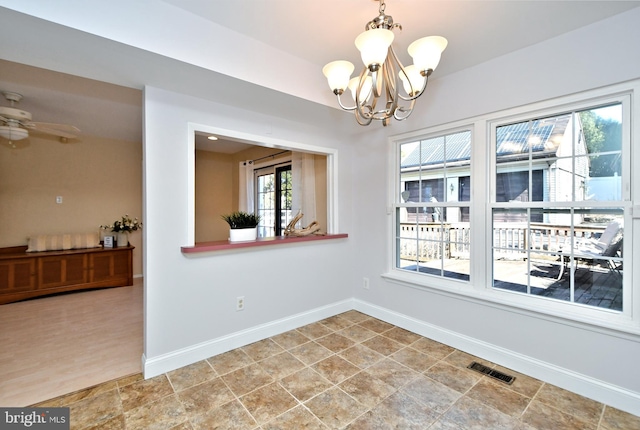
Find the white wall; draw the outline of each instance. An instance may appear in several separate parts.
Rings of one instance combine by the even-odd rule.
[[[338,149],[339,198],[338,203],[339,231],[349,232],[352,228],[350,203],[352,199],[351,148],[328,131],[304,126],[274,117],[265,117],[203,100],[149,87],[145,91],[144,181],[145,185],[145,376],[151,376],[227,350],[249,340],[256,341],[268,334],[292,328],[310,319],[329,316],[349,306],[353,294],[350,279],[353,244],[351,239],[330,240],[303,244],[187,256],[181,253],[180,246],[189,245],[189,173],[188,122],[227,129],[292,142]],[[245,311],[235,311],[236,296],[245,296]]]
[[[358,178],[354,192],[358,221],[351,232],[357,250],[367,250],[355,254],[354,277],[361,286],[363,277],[370,277],[370,289],[355,288],[356,301],[362,309],[511,367],[640,415],[640,374],[637,370],[640,342],[638,336],[591,328],[584,325],[558,321],[522,312],[502,310],[487,303],[391,283],[380,277],[392,263],[388,254],[391,218],[385,211],[388,201],[387,185],[379,172],[389,172],[387,144],[383,139],[372,139],[356,149],[357,165],[354,176]],[[637,9],[543,43],[435,81],[418,104],[419,108],[409,120],[393,127],[392,134],[435,125],[640,77],[640,59],[634,47],[640,43],[640,10]],[[637,175],[634,180],[636,189],[640,188]],[[634,261],[640,252],[636,246]]]

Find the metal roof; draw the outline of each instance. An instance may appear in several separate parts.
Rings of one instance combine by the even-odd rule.
[[[563,136],[572,114],[567,114],[560,116],[535,120],[500,126],[496,128],[497,147],[497,157],[521,154],[528,154],[529,150],[538,156],[542,156],[548,153],[555,153],[559,141],[556,137]],[[471,149],[471,131],[463,131],[447,135],[423,140],[419,142],[414,150],[401,161],[401,168],[440,165],[445,161],[449,164],[470,159]]]

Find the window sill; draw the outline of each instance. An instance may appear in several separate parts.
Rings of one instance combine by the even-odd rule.
[[[394,269],[381,275],[383,279],[403,286],[423,290],[457,299],[494,307],[504,310],[580,328],[634,340],[637,340],[640,335],[640,326],[637,321],[623,315],[615,315],[606,309],[590,309],[577,305],[577,309],[569,309],[562,303],[554,303],[542,298],[535,300],[529,296],[525,299],[521,299],[516,293],[508,292],[496,293],[489,290],[479,290],[455,281],[444,286],[424,280],[417,279],[412,275]]]
[[[255,248],[259,247],[284,245],[303,242],[321,241],[328,240],[347,238],[349,234],[327,234],[329,235],[318,236],[314,235],[301,237],[278,237],[260,238],[254,241],[241,242],[219,241],[205,242],[197,243],[193,246],[185,246],[181,247],[182,254],[188,254],[217,251],[224,251],[248,248]]]

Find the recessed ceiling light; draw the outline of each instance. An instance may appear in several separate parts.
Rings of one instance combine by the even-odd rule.
[[[218,140],[218,137],[214,136],[215,135],[211,135],[207,137],[207,139],[215,141],[216,140]]]

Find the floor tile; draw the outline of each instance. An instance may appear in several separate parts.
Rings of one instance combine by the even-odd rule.
[[[327,390],[333,386],[331,382],[312,369],[308,367],[280,380],[280,384],[301,402],[304,402],[326,390]]]
[[[216,373],[207,361],[204,360],[167,373],[169,380],[175,391],[180,391],[216,377]]]
[[[383,355],[387,356],[392,354],[403,348],[403,345],[391,339],[381,335],[375,337],[362,342],[362,346],[363,345]]]
[[[332,333],[324,337],[316,339],[315,341],[326,348],[335,353],[339,352],[348,348],[354,345],[355,343],[354,341],[346,337],[336,333]]]
[[[360,369],[342,358],[338,356],[331,356],[311,366],[312,369],[331,382],[336,384],[356,374]]]
[[[129,411],[125,412],[124,417],[127,430],[170,429],[178,425],[187,421],[187,415],[181,402],[178,400],[176,395],[171,395],[151,403],[145,404]]]
[[[360,415],[366,411],[366,407],[358,402],[338,388],[334,387],[322,393],[308,401],[305,404],[313,414],[317,417],[327,426],[332,429],[338,429],[344,427]]]
[[[488,367],[491,368],[495,367],[495,364],[491,362],[461,351],[456,350],[447,356],[445,359],[446,362],[455,366],[459,368],[472,371],[468,367],[471,363],[476,362]]]
[[[467,394],[468,397],[492,407],[508,415],[515,417],[520,417],[528,405],[531,399],[515,392],[511,390],[500,382],[492,382],[484,378],[477,383]]]
[[[295,330],[292,330],[272,337],[271,339],[283,348],[286,349],[290,349],[310,341],[311,340],[300,332]]]
[[[288,352],[286,351],[265,359],[258,363],[265,371],[275,379],[280,379],[305,367],[305,364]]]
[[[339,316],[333,316],[320,321],[319,322],[330,329],[334,331],[338,331],[346,328],[354,324],[353,322],[347,319],[343,318]]]
[[[398,392],[385,400],[377,407],[373,410],[373,414],[378,416],[377,420],[384,423],[384,427],[370,427],[373,428],[379,428],[421,430],[426,429],[438,419],[439,414],[425,406],[406,394]]]
[[[256,363],[237,370],[222,376],[223,380],[236,396],[241,396],[270,383],[274,381],[272,377]]]
[[[549,384],[544,384],[536,396],[536,400],[545,404],[567,412],[591,424],[598,424],[603,411],[604,405],[598,402]]]
[[[337,333],[350,339],[356,342],[361,342],[377,335],[377,333],[363,327],[359,325],[353,325],[348,327],[337,332]]]
[[[339,386],[342,390],[361,403],[371,409],[396,391],[396,389],[366,372],[362,371],[339,384]]]
[[[389,338],[401,344],[405,345],[409,345],[421,338],[421,336],[404,329],[397,327],[395,327],[385,332],[384,331],[384,336]]]
[[[234,395],[221,378],[216,378],[197,385],[193,386],[177,393],[179,399],[182,403],[186,411],[190,415],[200,414],[229,402],[235,398]]]
[[[256,422],[238,400],[234,400],[219,407],[210,410],[191,419],[192,426],[198,430],[247,430],[256,429],[258,426]]]
[[[358,325],[375,332],[379,334],[389,330],[393,328],[393,325],[377,319],[373,318],[358,323]]]
[[[365,370],[394,388],[398,389],[420,376],[420,373],[401,364],[391,359],[384,359]]]
[[[490,407],[467,397],[462,397],[459,401],[454,404],[438,421],[432,428],[435,430],[452,429],[479,430],[484,430],[488,429],[497,430],[511,430],[525,428],[518,420],[500,412]],[[562,427],[548,427],[547,430],[560,430]]]
[[[125,418],[123,414],[119,414],[119,415],[96,424],[85,428],[82,430],[126,430]],[[74,426],[70,428],[75,428]]]
[[[310,339],[316,339],[327,335],[333,332],[333,331],[322,324],[318,322],[306,325],[297,329],[298,331]]]
[[[362,322],[366,320],[371,319],[371,317],[365,314],[355,310],[351,310],[349,311],[348,311],[338,315],[339,316],[352,322],[353,323],[357,323]]]
[[[456,350],[449,346],[427,338],[421,338],[409,346],[421,352],[434,357],[441,360]]]
[[[499,366],[496,366],[495,369],[499,371],[503,372],[511,376],[515,377],[515,379],[509,387],[510,389],[519,393],[526,397],[533,398],[533,397],[543,385],[542,381],[536,379],[526,375],[519,373],[507,368]]]
[[[361,369],[365,369],[378,362],[383,359],[385,356],[361,344],[358,344],[350,348],[339,353],[338,355],[344,358]]]
[[[436,363],[438,360],[432,357],[417,351],[418,350],[406,347],[392,354],[389,358],[390,358],[410,368],[419,372],[423,372]]]
[[[217,373],[219,375],[223,375],[229,373],[253,363],[255,359],[248,355],[244,349],[237,349],[226,352],[207,359],[209,363]]]
[[[313,341],[312,341],[291,349],[289,352],[301,361],[307,365],[310,365],[328,357],[334,353],[323,346]]]
[[[240,401],[258,423],[259,424],[265,423],[293,408],[299,404],[296,399],[277,383],[273,383],[256,390],[240,398]]]
[[[262,425],[262,430],[327,430],[328,428],[316,417],[303,406],[298,406],[281,415],[270,422]]]
[[[260,341],[259,341],[243,347],[239,349],[246,353],[249,357],[255,361],[260,361],[271,356],[281,353],[284,349],[280,346],[270,339],[265,339]]]
[[[602,430],[612,430],[635,429],[640,429],[640,417],[628,413],[612,407],[606,406],[601,423]]]
[[[481,378],[480,374],[477,375],[467,370],[460,369],[443,361],[440,361],[428,369],[424,374],[428,377],[437,381],[459,392],[464,393],[477,383]]]
[[[124,412],[158,400],[174,393],[174,391],[169,382],[165,374],[145,380],[142,380],[120,388],[120,396],[122,400],[122,405]]]
[[[443,413],[461,397],[460,393],[427,377],[421,375],[407,384],[400,391],[415,399],[420,403],[437,413]]]
[[[80,429],[104,422],[120,415],[123,413],[122,404],[117,389],[113,389],[106,392],[78,401],[69,405],[70,411],[70,417],[71,427],[75,429]]]
[[[523,422],[539,430],[555,429],[572,430],[595,430],[598,426],[588,423],[573,415],[568,414],[534,399],[525,412],[522,417]]]

